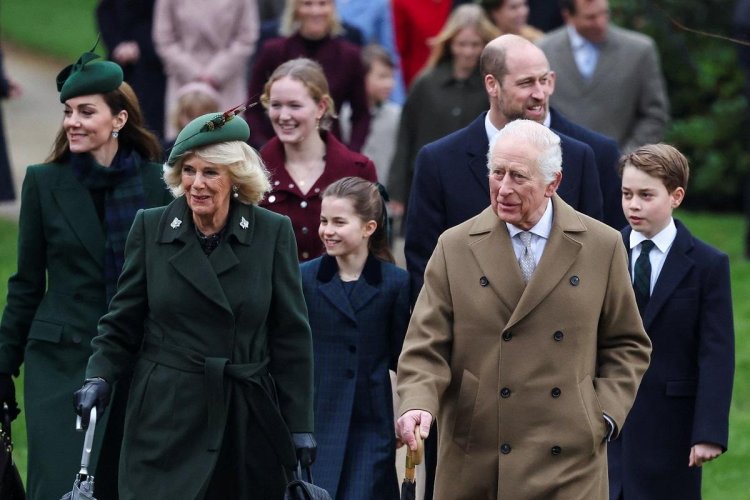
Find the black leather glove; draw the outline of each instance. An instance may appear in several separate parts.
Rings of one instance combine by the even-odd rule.
[[[292,433],[293,442],[295,447],[297,458],[302,467],[310,467],[314,462],[316,458],[316,454],[317,444],[312,433]]]
[[[0,411],[2,408],[3,403],[7,404],[9,417],[12,422],[20,412],[15,395],[15,387],[11,374],[0,373]]]
[[[86,379],[83,387],[74,393],[74,407],[75,413],[81,417],[81,424],[84,430],[88,428],[91,408],[96,407],[98,416],[101,416],[109,403],[110,395],[110,384],[102,378],[95,378],[91,379]]]

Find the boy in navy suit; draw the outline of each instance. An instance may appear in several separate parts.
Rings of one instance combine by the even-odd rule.
[[[619,438],[609,444],[610,500],[681,498],[701,499],[701,465],[726,452],[728,437],[728,421],[734,370],[734,337],[728,256],[694,237],[671,213],[684,199],[689,173],[688,161],[677,149],[665,144],[645,145],[622,157],[620,164],[623,210],[630,226],[623,230],[624,242],[630,253],[630,269],[637,300],[645,328],[653,344],[651,364],[642,380],[637,397]]]

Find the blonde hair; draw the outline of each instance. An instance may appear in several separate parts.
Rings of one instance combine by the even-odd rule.
[[[175,107],[171,116],[173,125],[177,130],[181,130],[188,123],[194,119],[205,114],[216,112],[220,111],[220,95],[207,84],[200,82],[190,82],[179,89],[175,96]]]
[[[428,68],[432,68],[442,62],[452,60],[452,54],[450,50],[450,45],[454,37],[462,30],[468,28],[473,28],[482,39],[485,45],[496,37],[500,35],[498,28],[488,19],[484,11],[479,5],[471,4],[463,4],[456,8],[450,15],[441,31],[432,39],[432,50],[426,66]]]
[[[297,15],[298,10],[303,0],[286,0],[286,2],[280,18],[279,34],[286,37],[292,36],[300,30],[300,22]],[[332,36],[339,36],[345,33],[334,0],[329,0],[332,5],[332,13],[329,22],[329,34]]]
[[[258,153],[243,141],[226,141],[186,151],[171,168],[165,164],[163,171],[163,179],[174,196],[178,197],[185,194],[181,185],[182,175],[182,165],[189,158],[196,156],[202,160],[213,164],[226,166],[233,185],[237,187],[238,201],[247,204],[258,204],[271,189],[270,175]]]
[[[322,67],[319,63],[307,58],[297,58],[288,61],[277,67],[266,82],[260,101],[264,108],[269,108],[271,86],[278,80],[288,77],[298,81],[307,89],[312,99],[317,103],[323,101],[327,108],[320,120],[320,128],[325,130],[329,129],[333,121],[337,116],[335,112],[335,104],[330,94],[328,83]]]

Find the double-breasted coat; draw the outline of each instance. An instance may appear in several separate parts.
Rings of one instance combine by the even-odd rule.
[[[618,232],[572,209],[555,194],[553,198],[553,226],[542,257],[530,281],[525,285],[506,225],[488,208],[477,216],[443,233],[426,270],[424,285],[414,309],[398,366],[398,392],[401,399],[400,414],[411,409],[425,409],[437,418],[439,435],[435,499],[571,499],[592,500],[608,498],[604,413],[621,429],[641,378],[648,365],[650,344],[641,324],[627,270],[627,258]]]
[[[688,500],[701,498],[701,468],[687,467],[690,448],[697,443],[712,443],[726,450],[728,445],[729,414],[734,372],[734,337],[728,257],[692,236],[684,225],[675,219],[677,234],[653,289],[652,295],[643,313],[644,326],[653,344],[651,364],[643,379],[629,418],[619,438],[611,443],[608,450],[610,487],[610,499],[636,499],[641,500],[671,498]],[[628,245],[631,229],[627,227],[623,232],[624,242]]]
[[[294,238],[289,220],[259,207],[232,202],[225,235],[217,248],[207,257],[202,251],[184,196],[165,207],[138,213],[126,246],[126,260],[110,310],[99,322],[99,333],[85,375],[116,381],[128,359],[136,359],[126,419],[120,466],[120,499],[166,498],[205,498],[213,477],[218,474],[229,480],[227,498],[281,498],[284,485],[284,467],[293,468],[296,460],[290,432],[312,432],[312,341],[302,292]]]
[[[28,167],[23,185],[19,224],[18,269],[8,282],[8,299],[0,327],[0,372],[14,373],[25,363],[24,395],[28,442],[28,496],[32,499],[56,498],[71,488],[71,479],[79,467],[83,435],[75,430],[75,416],[71,411],[71,395],[82,383],[87,360],[91,354],[91,340],[96,334],[97,321],[107,310],[104,276],[105,234],[89,191],[77,180],[69,164],[42,164]],[[161,178],[161,165],[143,162],[140,166],[146,206],[152,207],[167,204],[172,197]],[[108,414],[99,420],[91,464],[97,464],[102,438],[106,433]]]
[[[315,416],[318,450],[313,472],[317,484],[328,490],[333,498],[392,499],[399,497],[395,463],[395,442],[392,395],[389,368],[395,369],[409,319],[409,277],[406,271],[370,255],[359,279],[349,294],[339,277],[335,258],[326,255],[301,265],[304,294],[309,309],[315,359]]]

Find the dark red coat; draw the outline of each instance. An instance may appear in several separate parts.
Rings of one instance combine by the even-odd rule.
[[[377,175],[373,162],[365,156],[350,150],[330,133],[322,131],[322,137],[326,144],[326,163],[323,173],[304,196],[285,168],[285,154],[283,145],[277,137],[273,138],[259,151],[271,174],[272,190],[261,203],[262,207],[290,217],[296,238],[300,262],[316,258],[323,253],[324,247],[318,235],[321,205],[321,195],[327,186],[339,179],[350,176],[357,176],[373,182],[377,182]]]
[[[335,103],[337,115],[344,102],[349,102],[352,108],[351,125],[352,132],[349,146],[356,151],[361,151],[369,131],[370,113],[366,95],[364,79],[366,74],[362,61],[359,47],[340,37],[312,41],[302,38],[298,33],[289,37],[271,39],[264,43],[257,57],[250,81],[248,94],[251,101],[257,101],[262,93],[267,80],[278,66],[289,60],[300,57],[306,57],[314,60],[321,64],[328,82],[330,94]],[[251,131],[250,144],[257,148],[261,147],[275,135],[263,107],[259,105],[249,109],[246,115]],[[341,138],[338,122],[334,121],[331,130],[337,137]]]

